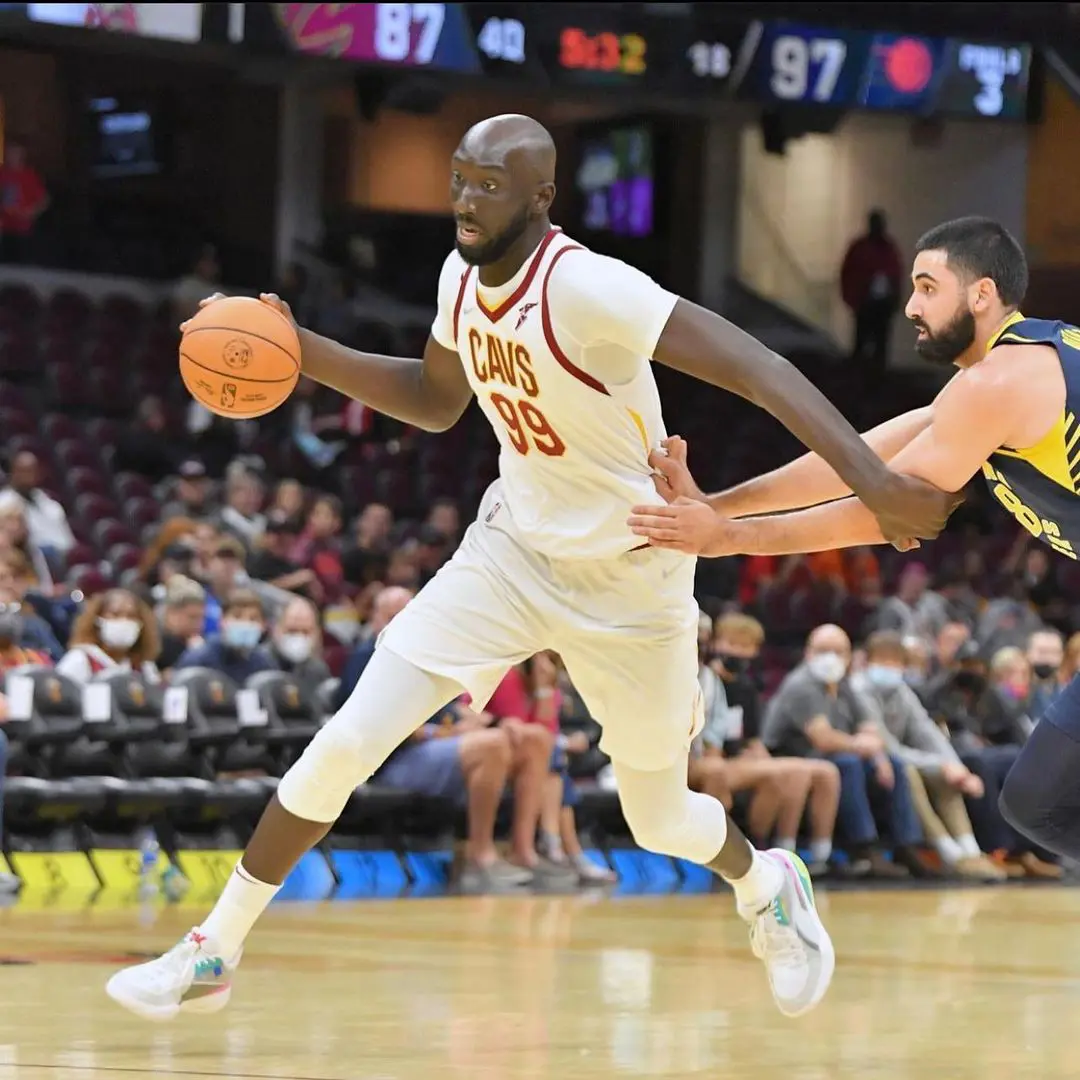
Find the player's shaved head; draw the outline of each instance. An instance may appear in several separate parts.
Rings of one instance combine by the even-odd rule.
[[[520,168],[531,172],[536,182],[553,183],[555,178],[556,150],[552,137],[546,128],[533,118],[519,114],[505,114],[482,120],[466,132],[454,157],[483,165],[506,168],[512,171]]]
[[[511,277],[550,226],[548,213],[555,191],[556,149],[548,130],[533,118],[515,113],[490,117],[469,129],[459,144],[452,161],[451,200],[457,225],[457,251],[466,262],[487,269],[481,278],[491,285]]]

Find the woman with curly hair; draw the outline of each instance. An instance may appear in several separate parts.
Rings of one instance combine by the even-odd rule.
[[[160,652],[160,637],[153,613],[146,603],[126,589],[113,589],[88,600],[74,624],[68,650],[57,665],[56,670],[81,684],[88,683],[96,674],[117,668],[135,671],[151,682],[160,681],[160,674],[155,662]]]

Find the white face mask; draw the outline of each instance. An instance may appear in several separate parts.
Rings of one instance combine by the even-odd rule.
[[[312,655],[313,645],[311,637],[304,633],[290,633],[282,635],[278,640],[277,647],[282,656],[291,663],[298,664],[307,660]]]
[[[102,642],[107,648],[122,649],[130,649],[137,641],[141,633],[142,627],[139,621],[128,618],[100,618],[97,623]]]
[[[807,668],[814,677],[825,684],[832,685],[839,683],[845,675],[847,668],[847,662],[841,654],[834,652],[823,652],[811,656],[807,661]]]

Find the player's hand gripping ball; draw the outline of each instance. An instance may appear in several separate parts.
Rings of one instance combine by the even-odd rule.
[[[287,305],[275,296],[266,295],[265,299],[225,297],[218,294],[203,301],[197,314],[183,324],[179,355],[181,376],[187,389],[195,399],[216,415],[237,419],[254,418],[268,413],[283,403],[297,385],[301,367],[301,351],[298,333]]]

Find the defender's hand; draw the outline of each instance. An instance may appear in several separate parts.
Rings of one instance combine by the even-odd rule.
[[[705,497],[696,484],[688,468],[687,461],[687,442],[679,436],[673,436],[662,441],[661,445],[662,449],[656,449],[651,452],[648,459],[649,465],[654,470],[653,480],[657,493],[669,503],[681,497],[703,502]]]
[[[885,488],[862,500],[874,513],[884,538],[900,551],[907,551],[919,546],[918,539],[935,539],[945,526],[951,513],[963,502],[963,494],[945,492],[921,479],[893,473]]]
[[[691,555],[707,555],[712,556],[737,553],[732,538],[725,537],[723,527],[726,523],[706,503],[680,496],[667,506],[635,506],[627,523],[635,535],[646,538],[651,546],[674,550]]]

